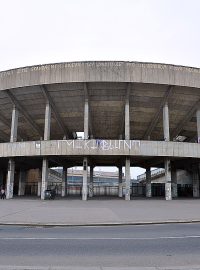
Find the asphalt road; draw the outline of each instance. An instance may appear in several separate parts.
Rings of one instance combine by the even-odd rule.
[[[13,266],[28,266],[20,269],[27,269],[32,266],[30,269],[40,269],[39,266],[43,267],[52,266],[52,270],[57,268],[53,266],[68,266],[70,270],[80,266],[76,269],[101,269],[106,269],[106,267],[113,267],[113,269],[124,269],[124,267],[139,267],[157,267],[161,266],[168,267],[182,266],[192,269],[192,265],[200,266],[200,223],[194,224],[179,224],[157,225],[133,226],[117,226],[95,227],[28,227],[0,226],[0,269],[18,269]]]

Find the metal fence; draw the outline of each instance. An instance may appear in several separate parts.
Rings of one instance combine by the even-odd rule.
[[[178,184],[177,187],[178,197],[193,197],[193,186],[188,184],[182,185]]]
[[[78,185],[68,185],[66,188],[66,195],[77,195],[81,196],[82,192],[82,186]]]
[[[118,186],[94,186],[93,189],[94,196],[118,196],[118,190],[119,190]]]
[[[152,197],[164,197],[165,195],[165,184],[163,183],[153,183],[152,186]]]
[[[26,183],[25,186],[25,195],[28,195],[37,196],[38,192],[38,183],[36,182],[28,182],[30,183]]]
[[[62,184],[60,183],[49,183],[47,189],[55,190],[55,194],[57,195],[61,195],[62,191]]]
[[[93,196],[118,196],[119,191],[119,187],[117,186],[110,186],[104,185],[106,186],[93,186]],[[138,183],[140,184],[132,184],[130,192],[132,197],[142,197],[146,196],[146,188],[145,184]],[[178,184],[177,187],[178,197],[192,197],[193,195],[193,189],[192,185],[182,185]],[[165,184],[163,183],[153,183],[152,186],[152,197],[164,197],[165,195]],[[82,195],[82,185],[70,185],[66,186],[66,195],[69,196],[73,195],[80,196]],[[37,182],[34,182],[30,183],[26,183],[25,186],[25,195],[37,196],[38,192],[38,184]],[[62,184],[60,183],[51,183],[48,185],[48,189],[54,189],[56,193],[57,196],[61,196],[62,190]],[[122,191],[123,193],[123,197],[125,194],[125,187],[123,187]],[[16,193],[17,196],[17,190],[15,193]]]
[[[146,195],[146,191],[145,184],[132,184],[131,193],[132,196],[135,197],[142,197]]]

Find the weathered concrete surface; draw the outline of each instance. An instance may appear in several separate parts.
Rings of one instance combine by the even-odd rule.
[[[38,141],[26,142],[4,143],[0,144],[0,157],[9,157],[32,156],[50,156],[54,155],[65,156],[65,155],[72,156],[88,156],[92,155],[101,156],[146,156],[175,157],[179,158],[183,157],[200,158],[200,144],[195,143],[152,141],[118,140],[101,140],[100,144],[95,140],[53,140],[49,141]]]
[[[1,112],[0,117],[2,124],[0,131],[0,142],[9,141],[10,129],[9,125],[11,118],[13,102],[27,121],[23,121],[23,117],[19,117],[18,134],[18,139],[26,141],[41,140],[45,124],[45,108],[47,98],[52,106],[51,139],[61,139],[65,136],[71,139],[75,133],[84,130],[84,108],[88,110],[89,124],[88,134],[90,138],[97,138],[112,139],[125,138],[125,130],[129,135],[128,139],[142,139],[150,137],[155,141],[163,140],[163,130],[160,109],[167,100],[169,106],[170,122],[170,131],[171,141],[178,135],[186,136],[188,142],[197,140],[197,129],[194,119],[200,103],[200,69],[162,64],[127,62],[82,62],[41,65],[0,72],[0,98]],[[130,124],[124,122],[125,118],[130,120]],[[125,117],[125,111],[129,113],[129,118]],[[84,107],[86,99],[88,106]],[[85,90],[87,87],[87,96]]]
[[[53,64],[41,65],[21,68],[0,72],[0,90],[19,87],[35,85],[69,82],[93,82],[97,81],[99,82],[103,81],[112,82],[135,82],[176,85],[195,87],[200,88],[200,69],[196,68],[187,67],[153,63],[127,62],[118,62],[112,61],[108,62],[102,61],[100,62],[77,62]]]
[[[67,225],[108,224],[145,223],[149,223],[153,222],[158,223],[166,222],[195,221],[200,220],[200,215],[199,206],[200,200],[196,199],[195,200],[191,199],[166,201],[163,199],[136,199],[129,201],[124,201],[126,200],[116,198],[115,200],[102,200],[94,199],[85,201],[70,199],[63,200],[45,201],[29,199],[14,199],[1,201],[0,222],[2,224],[49,224],[56,225],[54,224]]]

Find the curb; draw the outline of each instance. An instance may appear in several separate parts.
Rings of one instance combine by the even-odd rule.
[[[86,223],[82,224],[64,223],[23,223],[4,222],[0,222],[0,226],[15,226],[34,227],[79,227],[90,227],[95,226],[99,227],[108,226],[124,226],[133,225],[138,226],[151,225],[155,225],[174,224],[183,224],[200,223],[200,220],[169,220],[165,221],[157,221],[137,222],[123,222],[105,223]]]

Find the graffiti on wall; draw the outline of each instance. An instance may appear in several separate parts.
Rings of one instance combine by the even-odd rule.
[[[114,150],[127,150],[136,149],[140,147],[140,141],[132,140],[105,140],[98,139],[94,140],[71,140],[61,141],[66,143],[67,147],[70,147],[74,149],[95,150],[111,151]]]

